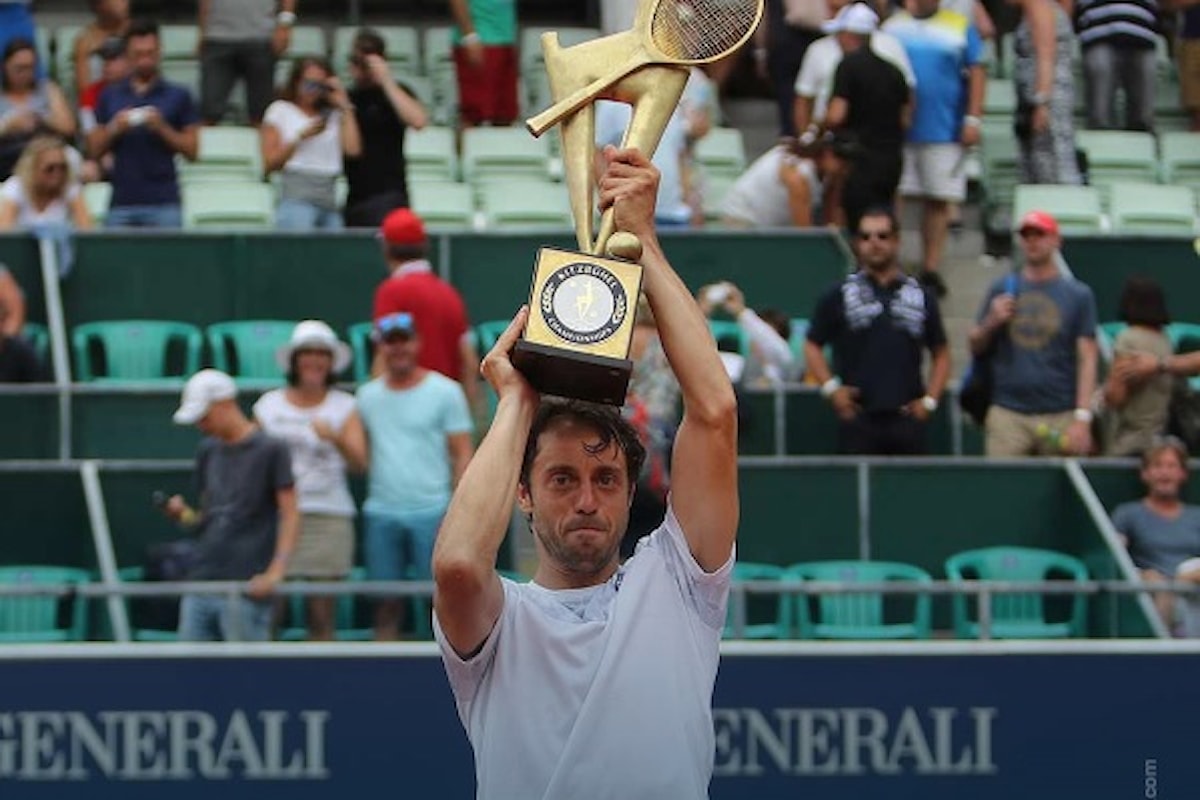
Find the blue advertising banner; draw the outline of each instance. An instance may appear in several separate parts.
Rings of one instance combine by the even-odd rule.
[[[715,752],[714,800],[789,798],[1039,799],[1186,798],[1200,796],[1195,716],[1200,707],[1200,647],[1190,644],[1121,642],[1054,645],[731,645],[726,648],[714,697]],[[0,798],[71,800],[190,798],[468,798],[474,795],[473,765],[439,660],[432,646],[263,646],[232,649],[100,646],[0,649]]]

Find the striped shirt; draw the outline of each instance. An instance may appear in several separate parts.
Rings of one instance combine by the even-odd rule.
[[[1124,45],[1141,49],[1155,48],[1159,33],[1158,6],[1157,0],[1077,0],[1074,10],[1075,27],[1082,48],[1101,42]]]

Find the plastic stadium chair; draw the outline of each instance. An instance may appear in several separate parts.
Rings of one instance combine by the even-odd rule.
[[[1159,169],[1156,142],[1153,135],[1147,132],[1102,130],[1078,130],[1076,136],[1077,146],[1087,152],[1089,177],[1091,186],[1107,186],[1119,182],[1157,182]]]
[[[742,131],[737,128],[722,128],[714,127],[703,137],[696,141],[694,157],[707,176],[720,175],[736,178],[746,170],[746,149]]]
[[[713,320],[709,319],[710,330],[720,350],[734,352],[747,357],[750,353],[749,337],[743,328],[737,322],[729,320]]]
[[[243,320],[211,324],[206,332],[214,367],[236,378],[276,384],[284,383],[284,375],[275,359],[277,349],[288,342],[297,322],[273,320]]]
[[[481,187],[481,204],[488,229],[510,229],[531,227],[573,229],[574,223],[565,186],[547,181],[514,180],[501,183],[490,183]]]
[[[114,320],[77,325],[72,334],[76,376],[79,381],[151,381],[167,379],[173,381],[190,376],[199,369],[203,339],[200,330],[192,325],[180,322],[151,320]],[[177,373],[168,375],[168,358],[173,345],[182,345],[183,351],[182,369]],[[92,345],[97,343],[103,352],[105,370],[102,376],[92,361]]]
[[[297,25],[292,27],[289,47],[280,60],[290,62],[299,57],[312,56],[325,57],[328,53],[328,47],[325,32],[322,27],[314,25]],[[335,63],[335,68],[340,68],[340,61]]]
[[[801,638],[828,639],[928,639],[931,633],[931,595],[919,594],[898,601],[912,606],[911,615],[905,621],[887,622],[885,614],[885,593],[869,592],[860,594],[831,594],[818,596],[813,604],[807,595],[797,595],[793,602],[802,609],[798,616]],[[786,569],[785,576],[809,581],[855,583],[901,582],[932,583],[932,578],[925,570],[905,563],[874,561],[822,561],[797,564]],[[809,611],[810,604],[816,607],[815,615]]]
[[[111,202],[112,188],[111,184],[107,182],[93,182],[84,184],[81,188],[83,200],[93,221],[98,225],[102,224],[106,217]]]
[[[233,126],[206,126],[199,129],[197,162],[180,164],[180,180],[183,185],[203,181],[231,181],[257,183],[263,180],[263,166],[258,132],[253,127]]]
[[[195,24],[170,24],[160,26],[160,39],[162,59],[166,61],[177,60],[192,60],[196,58],[198,42],[198,30]]]
[[[425,28],[422,35],[422,56],[423,74],[432,77],[440,73],[448,73],[453,74],[454,69],[451,26],[442,25],[433,25]]]
[[[981,183],[984,190],[988,212],[987,223],[992,230],[1009,230],[1012,221],[1008,217],[1016,187],[1020,179],[1018,148],[1015,138],[1011,134],[1011,120],[998,135],[985,136],[981,148],[982,168]]]
[[[273,187],[265,183],[244,181],[240,182],[203,182],[186,184],[181,187],[183,222],[185,229],[254,230],[271,230],[274,226],[274,214],[275,200]]]
[[[787,609],[787,598],[778,592],[767,595],[745,592],[743,596],[746,604],[745,619],[741,639],[786,639],[791,637],[791,627]],[[776,565],[750,562],[735,562],[732,576],[734,581],[765,580],[780,581],[784,576],[784,569]],[[727,639],[735,638],[735,598],[731,592],[723,635]],[[769,603],[771,608],[765,613],[755,613],[764,611],[755,605],[756,598]],[[759,621],[763,617],[768,621]]]
[[[983,580],[1018,581],[1043,581],[1055,576],[1063,576],[1080,583],[1088,578],[1087,568],[1079,559],[1055,551],[1018,547],[992,547],[961,552],[950,557],[945,564],[946,575],[953,581]],[[990,635],[995,639],[1084,637],[1086,622],[1086,598],[1079,593],[1070,598],[1070,616],[1064,621],[1050,621],[1046,618],[1043,595],[1033,594],[996,594],[991,597],[991,620]],[[960,638],[978,638],[980,625],[968,613],[968,595],[956,594],[951,598],[956,635]]]
[[[738,179],[735,177],[721,173],[711,174],[703,175],[702,188],[702,199],[706,223],[715,226],[719,226],[723,218],[723,204],[726,196]]]
[[[1174,235],[1194,237],[1196,230],[1195,196],[1192,189],[1184,186],[1167,186],[1155,184],[1116,183],[1110,187],[1109,214],[1112,232],[1117,234],[1136,233],[1159,235]]]
[[[1101,356],[1105,362],[1111,363],[1114,355],[1115,342],[1119,334],[1127,327],[1127,323],[1120,321],[1108,321],[1097,325],[1097,343]]]
[[[423,219],[427,225],[448,228],[472,228],[475,224],[475,210],[473,193],[467,184],[452,182],[421,181],[412,183],[409,188],[412,207]]]
[[[489,182],[508,182],[516,179],[549,180],[550,149],[546,137],[536,139],[522,127],[479,127],[467,129],[462,136],[462,165],[464,181],[476,186]]]
[[[1184,131],[1163,133],[1160,138],[1161,160],[1161,177],[1163,183],[1178,186],[1200,187],[1200,133]]]
[[[413,27],[380,25],[371,28],[384,39],[386,59],[393,73],[408,74],[418,74],[424,71],[420,54],[418,31]],[[334,30],[333,43],[333,65],[339,72],[344,70],[350,55],[354,37],[359,29],[357,26],[340,26]]]
[[[1100,191],[1094,187],[1061,185],[1018,185],[1015,190],[1013,201],[1012,220],[1018,220],[1027,212],[1033,210],[1048,210],[1054,214],[1063,233],[1094,233],[1103,231],[1105,227]]]
[[[139,602],[150,599],[125,595],[123,598],[131,628],[131,638],[137,642],[169,642],[178,640],[177,630],[168,630],[156,628],[144,628],[136,626]],[[134,566],[118,569],[118,576],[123,583],[140,583],[144,581],[144,567]]]
[[[458,161],[455,142],[455,133],[452,128],[444,126],[429,126],[420,130],[406,129],[404,149],[409,182],[430,180],[455,181],[458,176]]]
[[[78,642],[86,639],[86,605],[81,597],[73,595],[67,598],[69,610],[65,624],[60,624],[60,598],[47,595],[0,595],[0,642]],[[80,584],[89,583],[89,574],[86,570],[49,566],[21,565],[0,567],[0,585]]]
[[[362,383],[370,380],[370,374],[374,356],[374,346],[372,335],[374,326],[371,321],[352,324],[347,329],[347,339],[353,354],[353,378],[356,383]]]
[[[75,87],[74,52],[74,45],[76,37],[84,29],[79,25],[58,25],[54,32],[54,58],[52,64],[54,77],[62,90],[68,95],[68,99],[77,97],[79,87]],[[38,26],[39,33],[45,30],[44,26]],[[44,64],[51,64],[50,60],[43,60]],[[42,55],[46,55],[43,50]]]
[[[1015,85],[1011,79],[997,78],[986,80],[985,94],[982,111],[985,117],[1005,119],[1011,129],[1013,114],[1017,105],[1017,97]]]
[[[22,337],[30,344],[41,363],[46,365],[49,353],[49,332],[44,324],[33,322],[25,322],[21,332]]]
[[[200,61],[192,59],[166,60],[161,61],[160,69],[163,78],[173,83],[180,84],[189,90],[194,97],[199,97],[201,73]]]

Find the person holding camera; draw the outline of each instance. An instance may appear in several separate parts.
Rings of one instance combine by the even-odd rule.
[[[354,158],[361,154],[361,139],[353,105],[329,64],[322,58],[306,57],[295,61],[280,97],[267,108],[260,131],[265,172],[281,172],[280,199],[276,216],[276,227],[285,230],[340,230],[343,224],[336,197],[336,182],[343,169],[343,157]]]

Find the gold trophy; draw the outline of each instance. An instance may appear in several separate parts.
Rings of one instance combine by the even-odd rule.
[[[523,337],[514,347],[513,362],[539,392],[622,406],[633,366],[628,356],[641,280],[641,243],[631,233],[616,231],[611,207],[601,217],[598,235],[594,231],[596,173],[594,101],[602,98],[631,104],[632,117],[621,146],[652,156],[684,90],[691,65],[707,63],[733,52],[748,40],[762,15],[762,0],[641,0],[631,30],[562,48],[554,31],[542,34],[542,47],[554,105],[525,122],[534,137],[561,123],[562,159],[579,252],[543,246],[537,254],[529,301],[530,315]]]

